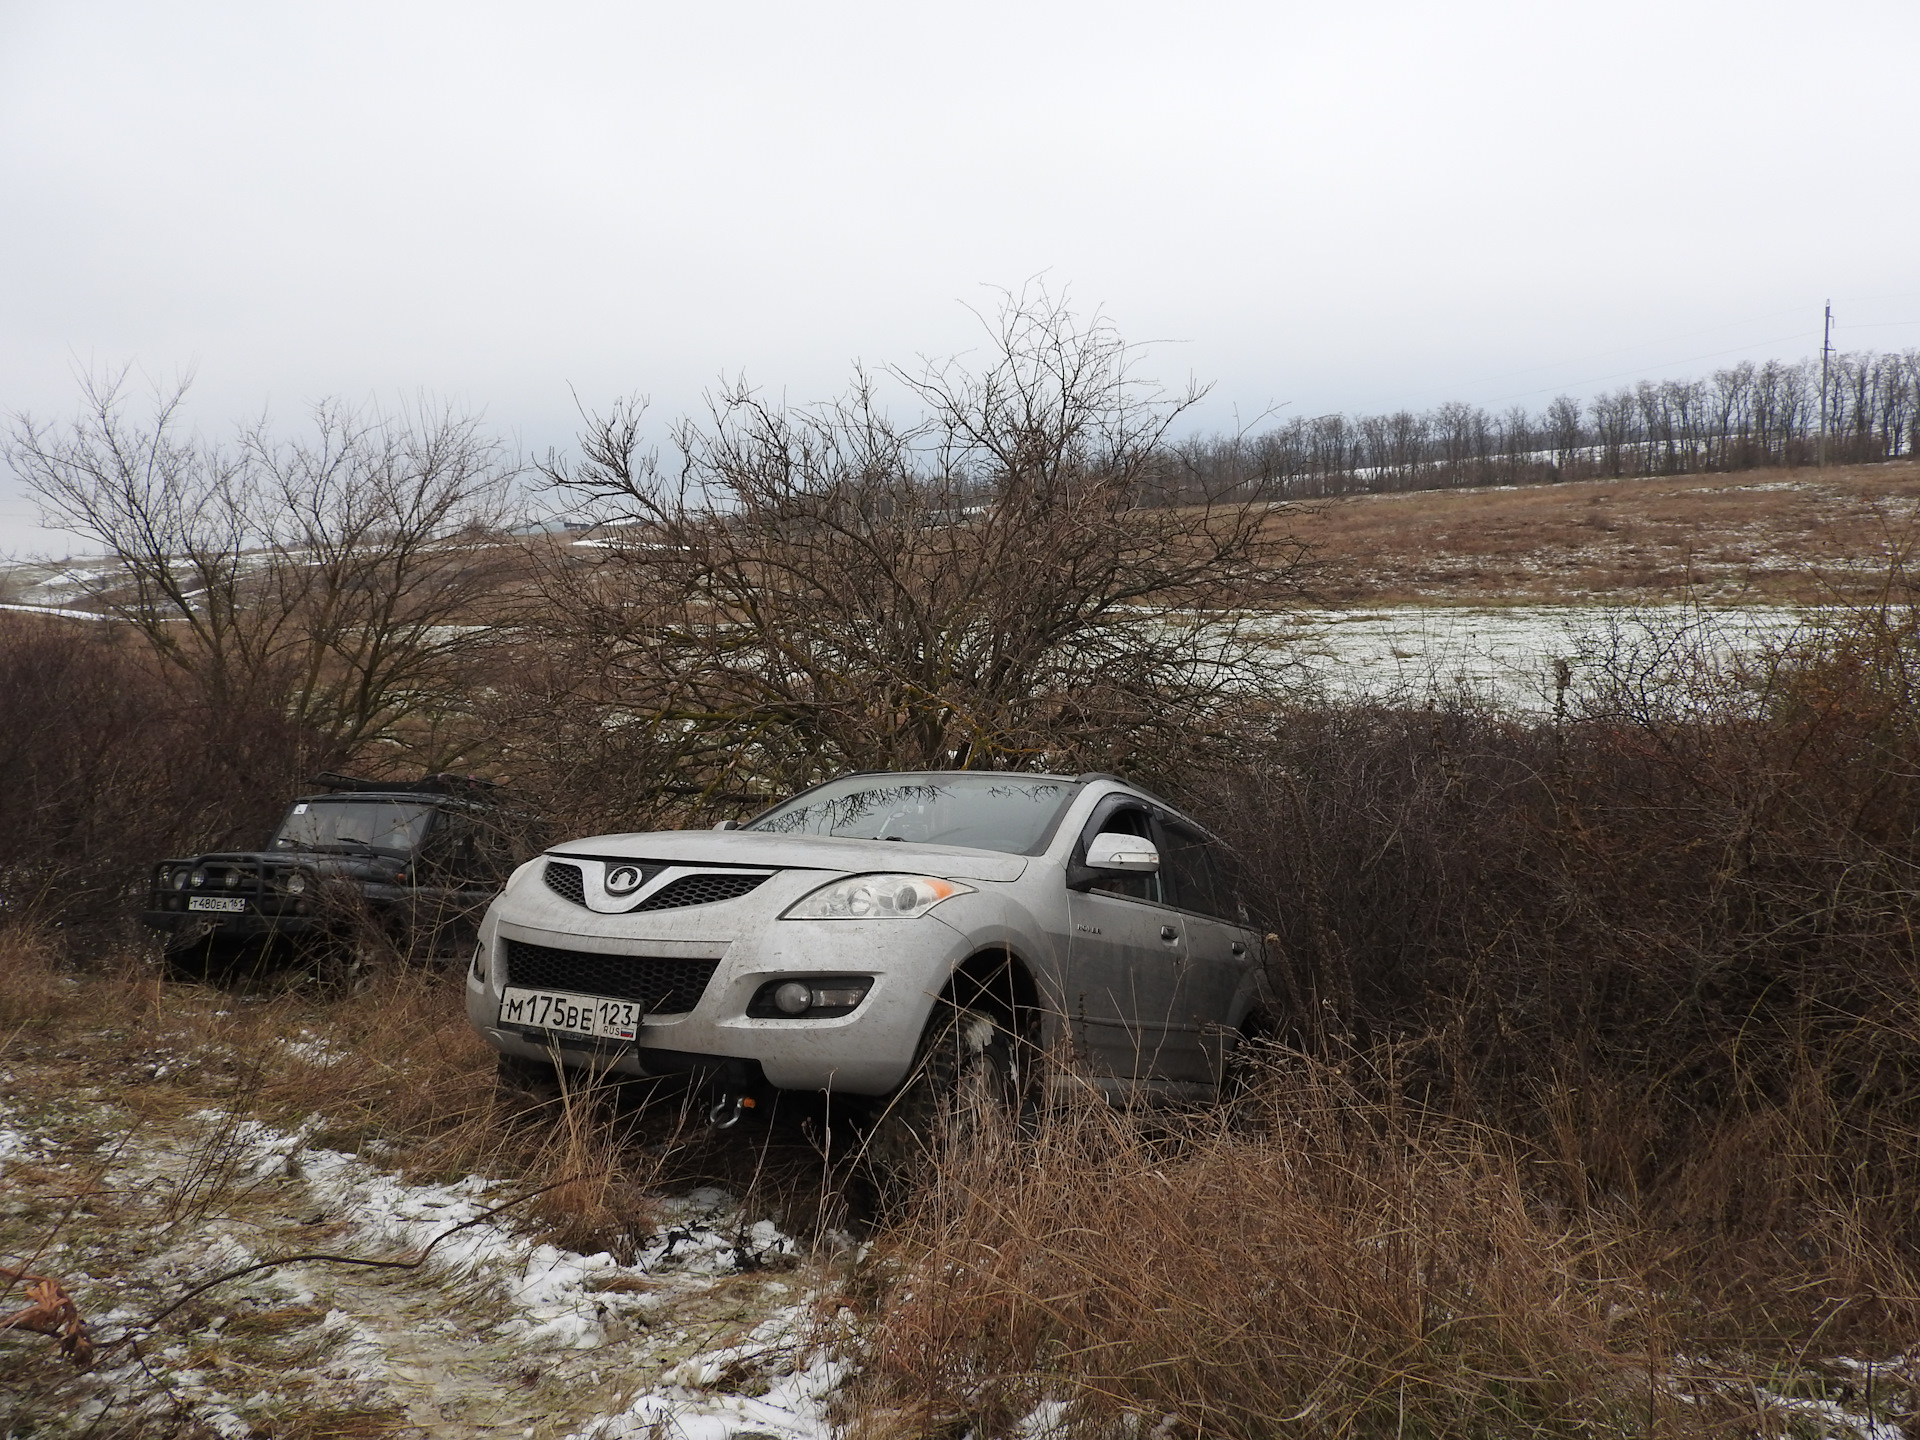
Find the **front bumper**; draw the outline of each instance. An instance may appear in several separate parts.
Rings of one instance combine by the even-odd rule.
[[[792,897],[785,886],[771,882],[746,900],[708,907],[709,914],[589,915],[530,888],[498,901],[481,927],[478,954],[467,975],[467,1009],[475,1029],[500,1052],[531,1060],[551,1060],[639,1077],[705,1071],[733,1077],[757,1073],[771,1086],[879,1097],[896,1088],[909,1072],[929,1013],[952,971],[970,953],[967,937],[934,915],[899,921],[785,921],[774,918]],[[508,981],[507,945],[510,941],[593,955],[714,960],[713,975],[685,1013],[647,1015],[632,1042],[588,1038],[501,1024],[499,994]],[[852,1014],[822,1019],[758,1019],[745,1013],[752,996],[769,981],[827,975],[873,977],[872,987]],[[794,878],[800,892],[814,888],[826,877],[816,872]]]
[[[147,909],[141,913],[141,923],[156,929],[179,932],[190,931],[217,938],[250,938],[274,935],[294,935],[311,933],[322,926],[321,919],[311,915],[270,915],[253,912],[231,913],[191,912],[169,910]]]

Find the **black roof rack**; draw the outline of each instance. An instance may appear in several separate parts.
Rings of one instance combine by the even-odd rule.
[[[342,775],[334,772],[322,772],[309,782],[338,792],[359,793],[420,794],[455,796],[475,798],[498,787],[496,783],[476,776],[464,776],[446,772],[432,774],[415,781],[373,780]]]

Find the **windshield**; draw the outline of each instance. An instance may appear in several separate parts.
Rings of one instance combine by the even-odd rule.
[[[806,834],[959,846],[1020,854],[1031,853],[1043,843],[1076,783],[1064,780],[996,774],[955,773],[859,776],[826,783],[777,807],[745,828],[751,831],[781,834]]]
[[[358,800],[344,799],[302,801],[293,805],[271,845],[275,849],[325,850],[332,849],[373,849],[409,854],[418,847],[432,818],[435,806],[392,800]]]

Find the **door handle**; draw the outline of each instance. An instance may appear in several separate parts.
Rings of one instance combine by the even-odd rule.
[[[1243,941],[1234,941],[1231,945],[1231,953],[1235,956],[1243,956],[1246,952],[1246,947]]]
[[[1162,925],[1160,934],[1163,941],[1174,942],[1179,939],[1179,931],[1173,925]]]

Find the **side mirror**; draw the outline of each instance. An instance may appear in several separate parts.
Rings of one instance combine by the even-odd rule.
[[[712,828],[716,831],[734,831],[743,828],[741,822],[733,819],[719,821]]]
[[[1153,874],[1160,868],[1160,856],[1151,841],[1142,837],[1120,833],[1104,832],[1095,836],[1088,845],[1085,862],[1088,868],[1096,871],[1132,874]]]

